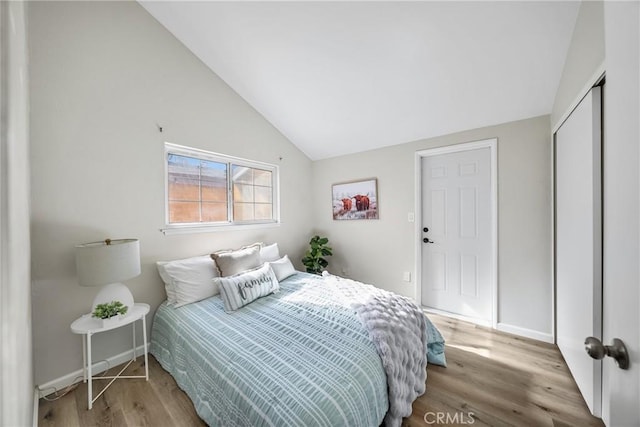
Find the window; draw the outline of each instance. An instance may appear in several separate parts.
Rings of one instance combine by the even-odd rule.
[[[190,230],[224,226],[270,224],[278,223],[278,199],[277,194],[278,168],[273,165],[241,159],[173,144],[165,143],[166,220],[168,229]]]

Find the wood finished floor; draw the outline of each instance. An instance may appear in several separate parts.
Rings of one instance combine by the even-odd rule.
[[[413,403],[413,414],[402,423],[404,427],[436,425],[512,426],[603,426],[601,420],[591,416],[559,352],[555,346],[495,331],[465,322],[437,315],[428,315],[445,337],[448,368],[428,365],[427,392]],[[87,412],[86,384],[80,383],[76,389],[58,400],[51,402],[40,399],[38,426],[62,426],[66,427],[105,426],[123,427],[128,426],[204,426],[188,397],[179,389],[171,376],[163,370],[153,356],[149,356],[150,380],[118,380],[96,401],[92,410]],[[144,358],[139,358],[127,370],[132,375],[141,375],[144,370]]]

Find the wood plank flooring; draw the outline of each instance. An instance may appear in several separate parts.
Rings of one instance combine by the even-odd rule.
[[[562,357],[556,346],[504,333],[447,317],[429,314],[429,317],[442,333],[446,342],[447,368],[428,365],[427,392],[414,402],[412,415],[402,425],[407,427],[426,426],[429,422],[438,421],[438,413],[444,422],[439,425],[510,426],[603,426],[602,421],[590,414]]]
[[[445,337],[448,368],[428,365],[427,392],[414,402],[412,415],[403,422],[404,427],[436,425],[513,426],[603,426],[601,420],[591,416],[559,352],[555,346],[499,332],[454,319],[432,314],[428,315]],[[128,426],[205,426],[204,422],[198,417],[190,400],[177,386],[173,378],[149,355],[150,380],[118,380],[96,401],[92,410],[87,412],[86,384],[80,383],[76,389],[56,401],[40,400],[38,425],[43,427],[56,426],[72,427],[99,426],[123,427]],[[142,375],[144,368],[144,358],[139,358],[125,371],[132,375]]]

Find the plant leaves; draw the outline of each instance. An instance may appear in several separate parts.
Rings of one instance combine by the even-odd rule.
[[[324,246],[329,242],[328,238],[315,235],[310,239],[309,243],[310,247],[305,253],[301,261],[306,268],[307,272],[315,274],[321,274],[323,268],[327,267],[329,263],[322,256],[332,256],[332,248],[328,246]]]

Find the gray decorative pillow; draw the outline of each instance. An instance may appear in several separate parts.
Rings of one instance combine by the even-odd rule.
[[[230,276],[249,270],[253,269],[261,265],[260,252],[261,244],[255,244],[250,246],[239,249],[241,250],[217,252],[211,255],[212,259],[215,261],[221,276]]]
[[[262,297],[279,291],[279,283],[270,265],[266,263],[259,268],[232,276],[215,278],[212,280],[219,285],[220,291],[220,295],[224,304],[224,310],[227,312],[232,312]]]

